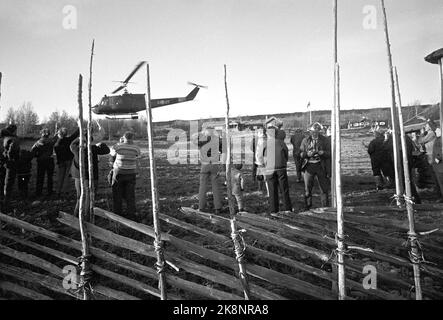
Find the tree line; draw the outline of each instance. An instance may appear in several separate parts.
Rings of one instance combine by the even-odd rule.
[[[50,129],[51,133],[55,133],[57,129],[63,127],[67,128],[68,132],[72,132],[76,130],[78,123],[77,118],[69,114],[64,110],[60,111],[54,111],[46,118],[41,119],[35,111],[31,102],[24,102],[17,108],[11,107],[7,110],[5,118],[3,120],[4,124],[17,124],[17,135],[22,137],[35,138],[39,136],[41,129],[46,128]],[[133,131],[138,139],[147,138],[147,121],[142,115],[139,119],[133,120],[120,120],[102,119],[94,120],[93,127],[94,131],[99,130],[99,126],[103,130],[105,139],[116,139],[122,136],[127,131]]]

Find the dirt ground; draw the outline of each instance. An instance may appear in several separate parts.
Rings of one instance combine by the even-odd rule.
[[[370,165],[369,157],[363,144],[367,144],[371,140],[371,136],[345,135],[342,141],[343,198],[345,206],[388,205],[392,204],[392,196],[395,190],[391,189],[376,192]],[[172,144],[164,139],[157,139],[155,143],[155,153],[157,169],[160,212],[176,216],[180,207],[191,207],[198,204],[199,173],[200,168],[198,164],[172,164],[168,162],[167,157],[168,148]],[[72,214],[75,204],[75,190],[72,180],[66,193],[62,199],[51,197],[36,198],[34,194],[35,188],[35,163],[30,186],[30,198],[13,202],[13,216],[55,231],[63,230],[64,234],[71,232],[69,228],[61,226],[56,219],[60,210]],[[149,173],[149,163],[147,155],[147,141],[135,141],[142,149],[141,173],[138,178],[136,188],[136,195],[137,211],[148,218],[144,222],[151,225],[151,195]],[[268,210],[267,198],[258,191],[252,180],[251,171],[251,166],[244,166],[243,171],[245,178],[245,190],[246,210],[251,213],[262,213]],[[96,199],[96,206],[112,211],[112,195],[111,190],[106,181],[106,176],[110,169],[108,162],[108,156],[101,156],[99,170],[99,182]],[[290,161],[288,169],[291,199],[296,210],[301,211],[303,207],[304,184],[296,182],[294,162]],[[203,241],[194,239],[189,234],[163,223],[162,230],[191,241]],[[437,197],[428,189],[419,190],[424,203],[434,203]],[[314,189],[314,207],[320,207],[319,190],[317,184]],[[228,215],[227,202],[225,198],[223,215]],[[226,254],[232,255],[231,248],[219,250]],[[434,222],[443,224],[443,217]],[[131,257],[132,253],[121,253],[125,256]],[[291,298],[285,291],[280,293],[285,296]],[[110,147],[116,141],[106,142]],[[54,186],[58,185],[54,174]],[[283,255],[289,254],[284,252],[276,252]],[[124,234],[132,237],[134,234]],[[193,296],[185,295],[188,299]],[[143,241],[152,241],[145,238]],[[213,205],[211,200],[208,205]]]

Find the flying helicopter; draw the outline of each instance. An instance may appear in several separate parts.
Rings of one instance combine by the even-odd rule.
[[[128,92],[127,87],[131,79],[146,62],[141,60],[126,78],[125,80],[121,81],[121,85],[112,92],[112,95],[105,95],[98,104],[92,107],[93,112],[98,115],[106,115],[108,119],[138,119],[137,111],[138,112],[146,110],[145,94],[133,94]],[[156,99],[151,99],[151,108],[157,108],[174,104],[181,103],[193,100],[196,96],[200,88],[208,88],[191,82],[187,83],[195,87],[186,97],[180,97]],[[124,89],[124,93],[120,95],[115,95],[115,94]]]

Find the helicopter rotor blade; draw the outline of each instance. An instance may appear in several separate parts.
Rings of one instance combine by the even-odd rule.
[[[124,84],[125,82],[125,84],[129,82],[129,81],[135,74],[146,62],[147,61],[142,61],[138,63],[134,69],[127,77],[123,82]]]
[[[120,86],[111,93],[114,94],[118,92],[126,87],[126,85],[122,85]]]
[[[196,87],[207,89],[209,87],[201,85],[191,82],[188,82],[188,84]]]

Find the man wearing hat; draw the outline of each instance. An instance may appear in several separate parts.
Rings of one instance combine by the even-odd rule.
[[[329,204],[328,197],[329,181],[327,177],[326,166],[326,162],[330,157],[330,146],[326,138],[320,134],[322,127],[320,123],[314,123],[309,129],[310,135],[302,141],[300,148],[300,155],[303,161],[302,170],[304,174],[305,190],[305,209],[308,210],[312,207],[312,192],[315,177],[317,177],[321,193],[321,205],[326,208]]]

